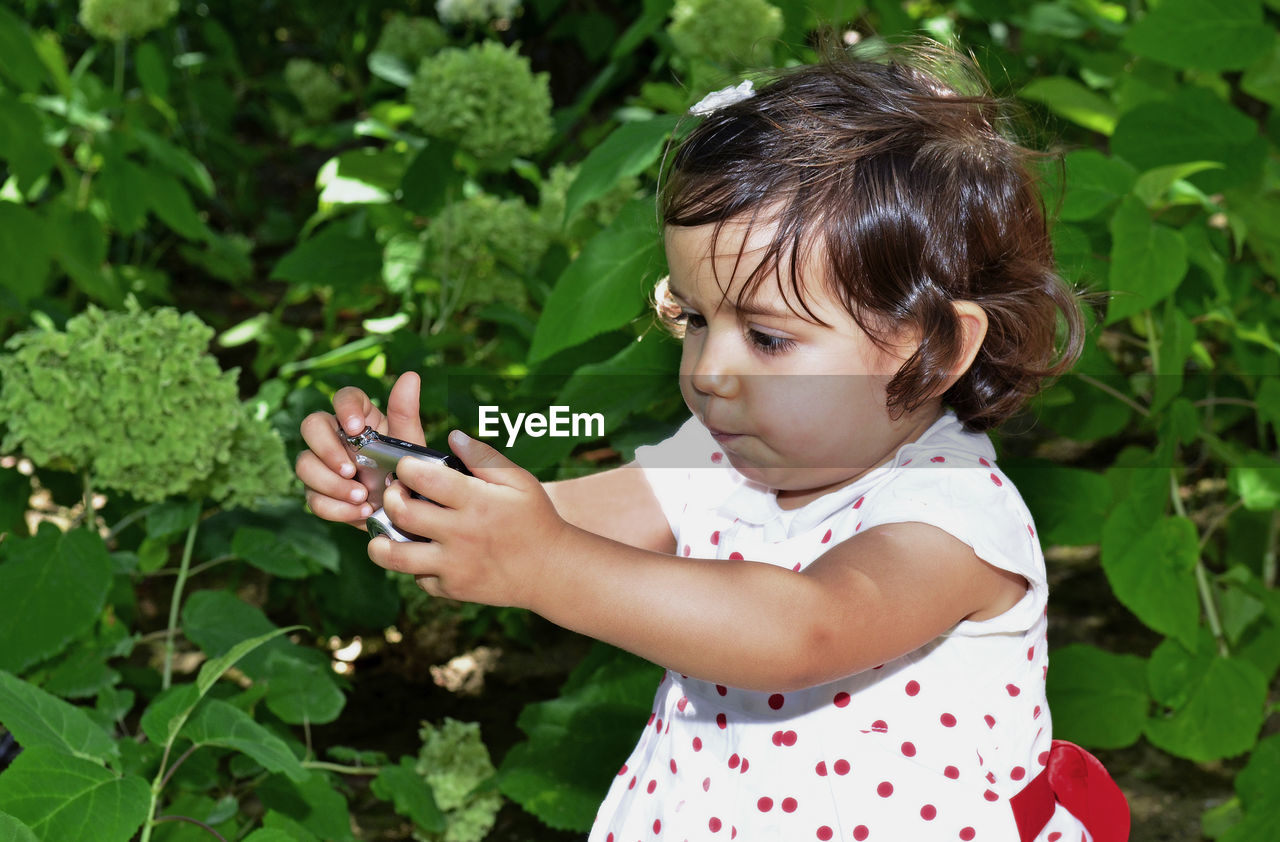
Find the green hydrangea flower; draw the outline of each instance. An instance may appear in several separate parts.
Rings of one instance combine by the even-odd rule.
[[[414,120],[427,134],[458,142],[461,147],[483,161],[503,163],[514,157],[530,155],[542,149],[552,136],[551,99],[547,73],[532,73],[528,60],[515,51],[491,40],[464,48],[447,48],[421,62],[407,93],[408,99],[415,109]]]
[[[431,787],[436,804],[445,815],[446,829],[442,835],[420,835],[415,832],[415,838],[429,842],[481,842],[487,835],[503,802],[501,795],[494,788],[481,788],[497,773],[482,739],[479,725],[446,718],[439,728],[424,722],[420,731],[423,743],[415,769]]]
[[[442,26],[435,20],[423,17],[413,17],[397,12],[388,19],[381,32],[374,51],[389,54],[401,60],[409,67],[415,67],[422,59],[435,53],[448,44],[448,37]]]
[[[33,330],[16,335],[5,344],[10,352],[0,356],[0,415],[6,428],[0,451],[24,454],[39,466],[88,473],[95,488],[119,490],[145,502],[181,496],[247,506],[259,498],[288,494],[293,477],[280,440],[265,423],[248,417],[238,397],[235,371],[222,371],[207,350],[213,331],[192,314],[180,314],[170,307],[143,313],[135,306],[127,312],[106,312],[93,307],[68,321],[64,331]]]
[[[774,42],[782,34],[784,26],[782,11],[765,0],[676,0],[667,30],[678,52],[687,58],[700,59],[723,65],[767,65]]]
[[[538,264],[549,245],[548,233],[528,205],[518,199],[501,199],[489,194],[480,194],[450,204],[434,219],[427,231],[429,256],[426,271],[447,285],[458,285],[458,306],[502,300],[521,306],[527,299],[524,279]]]
[[[284,77],[287,88],[299,102],[307,119],[314,123],[322,123],[331,119],[343,102],[343,90],[326,68],[316,62],[301,58],[292,58],[285,64]]]
[[[118,41],[128,38],[136,38],[164,25],[177,13],[179,6],[178,0],[80,0],[79,21],[91,34],[98,38]]]
[[[521,9],[520,0],[437,0],[436,8],[439,18],[448,25],[486,25],[495,20],[511,20]]]
[[[580,167],[576,165],[555,164],[540,185],[539,206],[539,216],[544,226],[553,237],[558,235],[571,242],[584,241],[600,229],[609,225],[627,201],[634,198],[641,185],[640,179],[634,176],[621,179],[603,195],[587,203],[569,220],[563,219],[567,206],[568,191],[577,177]]]

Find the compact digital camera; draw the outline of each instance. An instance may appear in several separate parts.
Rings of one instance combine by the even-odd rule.
[[[377,508],[365,523],[371,536],[384,535],[396,541],[431,541],[429,538],[398,529],[390,520],[382,507],[383,492],[395,479],[395,469],[402,458],[411,457],[444,464],[467,475],[472,474],[458,457],[378,433],[368,426],[359,434],[350,436],[339,428],[338,433],[352,455],[357,471],[356,477],[369,491],[369,503]],[[428,498],[411,490],[412,497],[431,502]]]

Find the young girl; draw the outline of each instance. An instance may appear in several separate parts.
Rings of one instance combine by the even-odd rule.
[[[1033,522],[984,433],[1018,409],[1044,378],[1067,366],[1081,343],[1081,319],[1073,296],[1055,274],[1045,217],[1021,148],[997,132],[995,104],[958,66],[913,57],[871,62],[838,59],[785,73],[754,95],[743,85],[693,131],[675,155],[660,199],[670,275],[658,288],[658,312],[683,338],[679,386],[693,416],[666,442],[637,450],[635,465],[544,486],[485,444],[454,431],[448,443],[475,475],[405,459],[383,501],[391,521],[431,543],[370,542],[369,556],[387,569],[411,573],[429,594],[499,605],[516,605],[667,666],[648,725],[600,808],[590,842],[650,840],[980,840],[984,842],[1124,840],[1129,823],[1122,796],[1087,753],[1053,743],[1046,697],[1046,577]],[[420,443],[417,377],[406,373],[393,390],[385,416],[354,388],[336,394],[335,415],[315,414],[302,423],[308,446],[297,467],[316,515],[360,525],[369,513],[368,496],[334,430],[372,427]]]

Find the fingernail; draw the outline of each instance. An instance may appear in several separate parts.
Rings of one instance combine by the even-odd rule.
[[[345,422],[345,427],[350,434],[354,435],[360,433],[364,428],[360,418],[356,416],[350,416]]]
[[[469,441],[469,437],[460,430],[455,429],[449,433],[449,440],[452,445],[459,446],[464,446]]]
[[[360,516],[365,518],[370,517],[373,513],[373,508],[367,504],[362,506],[360,510]]]
[[[367,495],[367,491],[362,486],[361,488],[353,489],[350,493],[350,498],[353,503],[360,503],[366,499]]]
[[[343,477],[349,478],[353,477],[356,472],[355,466],[350,463],[343,463],[338,470]]]

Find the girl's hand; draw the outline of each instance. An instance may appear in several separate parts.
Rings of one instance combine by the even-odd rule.
[[[492,605],[529,607],[535,604],[538,589],[553,573],[552,562],[562,556],[561,547],[579,533],[560,516],[538,479],[486,444],[455,430],[449,437],[449,446],[475,475],[471,477],[440,464],[406,458],[399,463],[396,482],[384,494],[384,509],[396,526],[433,539],[429,542],[397,543],[383,536],[369,543],[369,557],[383,568],[414,575],[420,587],[431,595]],[[410,498],[409,489],[428,497],[429,502]]]
[[[417,444],[425,444],[419,411],[420,380],[415,373],[404,373],[396,382],[389,396],[387,414],[380,412],[364,392],[354,387],[345,387],[334,395],[334,414],[319,412],[306,416],[301,425],[301,432],[309,449],[300,454],[294,469],[306,487],[306,500],[313,513],[326,520],[345,523],[364,529],[366,518],[373,512],[368,502],[370,490],[355,479],[356,471],[348,451],[336,432],[340,426],[349,434],[359,434],[367,425],[378,432]]]

